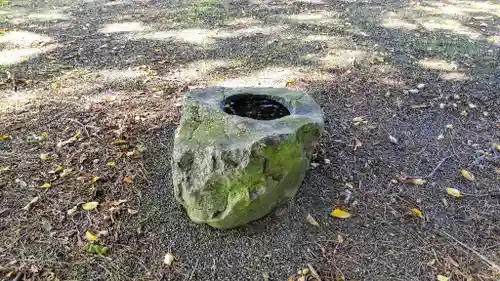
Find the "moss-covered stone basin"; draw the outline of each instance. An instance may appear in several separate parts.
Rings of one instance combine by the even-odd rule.
[[[232,88],[212,87],[190,91],[184,95],[180,124],[175,134],[172,164],[172,171],[175,195],[177,199],[185,208],[191,220],[197,223],[204,223],[217,228],[231,228],[246,224],[267,215],[280,203],[296,194],[306,173],[313,150],[323,130],[323,114],[317,103],[307,94],[286,89],[270,88]]]

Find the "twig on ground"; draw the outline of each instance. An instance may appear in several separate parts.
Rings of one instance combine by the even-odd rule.
[[[496,264],[483,255],[465,244],[457,239],[446,232],[445,231],[441,231],[441,233],[459,244],[463,247],[465,248],[476,255],[477,256],[484,262],[495,270],[499,273],[500,273],[500,266]]]
[[[322,281],[319,275],[315,269],[312,265],[308,263],[307,265],[310,271],[311,271],[311,275],[316,279],[318,280],[316,281]]]
[[[442,164],[448,159],[456,155],[450,155],[450,156],[443,158],[437,165],[433,170],[431,173],[424,177],[424,178],[428,178],[432,177]]]
[[[82,126],[83,129],[87,137],[91,137],[90,136],[87,130],[86,126],[77,120],[73,119],[69,119],[70,122],[73,122],[79,124],[81,126]]]
[[[198,265],[199,259],[197,259],[197,260],[194,267],[193,268],[193,269],[189,275],[187,281],[190,281],[191,280],[193,276],[195,271],[196,271]]]

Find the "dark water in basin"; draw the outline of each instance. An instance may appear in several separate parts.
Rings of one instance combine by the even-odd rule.
[[[242,94],[231,96],[224,100],[221,104],[222,109],[228,114],[237,115],[242,117],[246,117],[258,120],[272,120],[284,117],[290,114],[289,110],[282,104],[263,95]]]

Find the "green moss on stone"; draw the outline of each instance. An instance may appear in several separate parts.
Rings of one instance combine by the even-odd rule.
[[[207,194],[197,197],[203,200],[199,202],[191,202],[187,204],[189,216],[195,221],[207,223],[213,227],[224,228],[230,228],[264,216],[283,198],[293,197],[301,184],[308,161],[303,152],[303,143],[299,142],[293,134],[276,145],[270,145],[258,146],[254,151],[253,159],[246,169],[224,175],[206,187]],[[250,197],[253,192],[264,192],[252,200]]]

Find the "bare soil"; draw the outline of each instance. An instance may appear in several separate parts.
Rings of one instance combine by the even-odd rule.
[[[0,1],[0,259],[0,280],[436,280],[439,274],[452,280],[498,280],[500,276],[500,148],[500,3],[492,1],[341,1],[319,0],[285,1],[246,1],[51,0],[45,1]],[[181,96],[190,89],[212,85],[286,87],[310,93],[325,110],[326,130],[298,196],[263,219],[235,230],[217,230],[190,222],[181,206],[173,199],[170,170],[172,140],[179,118]],[[334,218],[329,213],[337,207],[353,214],[347,219]],[[171,267],[164,264],[164,255],[170,252],[176,257]],[[463,194],[459,199],[447,194],[446,188],[455,188]],[[466,180],[460,173],[464,168],[475,176],[475,181]],[[99,202],[96,210],[82,210],[86,202]],[[427,180],[422,186],[408,183],[410,177]],[[88,244],[96,245],[102,254],[89,253]],[[306,268],[315,270],[303,278],[297,272]],[[308,216],[316,219],[319,226],[312,225]]]

